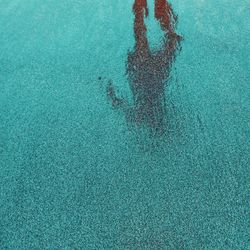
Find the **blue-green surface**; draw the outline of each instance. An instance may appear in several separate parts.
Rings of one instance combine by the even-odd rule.
[[[131,97],[128,80],[125,74],[127,54],[134,46],[132,0],[0,0],[0,249],[211,249],[250,249],[249,231],[250,131],[250,28],[250,0],[171,0],[172,6],[179,19],[178,32],[186,38],[182,43],[182,50],[176,58],[166,90],[167,110],[167,134],[162,137],[153,138],[144,131],[127,125],[124,114],[113,109],[107,99],[106,88],[108,80],[112,80],[120,96]],[[151,44],[158,45],[159,29],[153,18],[153,1],[149,1],[150,13],[148,23]]]

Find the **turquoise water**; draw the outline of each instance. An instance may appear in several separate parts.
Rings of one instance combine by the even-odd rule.
[[[108,84],[111,80],[118,97],[133,100],[126,70],[126,63],[129,51],[133,51],[135,41],[133,28],[134,16],[132,9],[133,1],[111,0],[46,0],[42,1],[16,0],[0,0],[0,199],[0,249],[250,249],[249,229],[250,133],[250,55],[249,0],[228,1],[171,0],[171,4],[178,17],[177,32],[185,38],[181,43],[181,48],[172,64],[170,75],[165,84],[166,111],[165,115],[164,134],[156,135],[148,132],[147,128],[128,122],[123,111],[112,106],[106,92]],[[160,26],[154,18],[153,1],[148,1],[149,15],[146,21],[151,49],[157,48],[162,37]]]

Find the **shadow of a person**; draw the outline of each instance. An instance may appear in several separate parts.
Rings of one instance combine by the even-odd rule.
[[[133,7],[133,12],[135,16],[134,25],[135,44],[134,51],[128,53],[127,64],[127,73],[129,80],[133,98],[133,105],[130,104],[124,99],[117,97],[116,93],[111,81],[109,83],[107,90],[108,95],[111,100],[114,107],[123,109],[126,114],[127,121],[136,123],[138,125],[146,126],[152,132],[160,134],[164,133],[165,121],[165,110],[166,106],[165,93],[165,89],[166,81],[170,73],[172,62],[174,61],[181,39],[181,37],[175,33],[175,29],[177,21],[177,17],[174,13],[170,4],[165,0],[155,0],[155,17],[159,22],[164,35],[163,43],[160,49],[154,50],[150,49],[147,37],[147,29],[144,20],[148,15],[147,0],[135,0]]]

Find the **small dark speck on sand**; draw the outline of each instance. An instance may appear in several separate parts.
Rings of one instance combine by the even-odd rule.
[[[99,75],[98,80],[102,80],[102,77],[100,76]]]

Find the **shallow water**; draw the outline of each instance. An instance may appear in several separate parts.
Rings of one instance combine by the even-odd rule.
[[[128,120],[124,111],[113,106],[107,94],[107,86],[111,80],[117,96],[132,102],[131,81],[126,73],[128,53],[134,50],[134,15],[132,11],[133,1],[112,0],[58,1],[0,0],[0,185],[0,249],[249,249],[249,214],[250,116],[249,53],[250,49],[249,10],[250,4],[248,0],[231,1],[227,0],[215,1],[176,0],[171,2],[174,11],[178,16],[178,24],[176,32],[184,38],[164,84],[165,90],[164,133],[156,134],[147,128],[148,123],[136,124]],[[154,18],[153,1],[148,1],[149,15],[146,21],[150,48],[156,51],[162,44],[162,33],[159,25]]]

